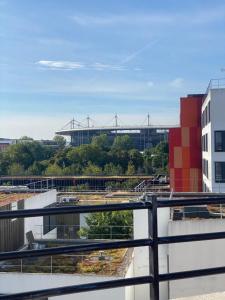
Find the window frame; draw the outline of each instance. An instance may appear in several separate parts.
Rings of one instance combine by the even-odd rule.
[[[225,152],[225,130],[215,130],[214,133],[214,151],[217,152]],[[221,133],[222,137],[221,135],[221,148],[223,149],[219,150],[218,151],[216,137],[218,133]]]
[[[217,161],[214,163],[215,173],[215,183],[225,183],[225,161]],[[224,169],[222,166],[221,169],[221,175],[222,179],[220,180],[217,179],[217,164],[222,164],[224,165]]]

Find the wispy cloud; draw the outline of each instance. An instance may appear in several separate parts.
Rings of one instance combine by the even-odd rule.
[[[81,69],[85,67],[82,63],[69,61],[53,61],[45,60],[41,60],[37,62],[35,62],[39,65],[43,67],[46,67],[52,69],[61,69],[68,70],[77,69]]]
[[[173,87],[174,88],[179,88],[183,87],[184,81],[184,79],[182,78],[175,78],[175,79],[170,82],[169,81],[169,86]]]
[[[94,25],[98,26],[107,25],[113,25],[130,24],[132,20],[132,24],[144,24],[149,23],[147,24],[156,23],[169,23],[174,20],[173,19],[171,15],[165,14],[137,14],[115,15],[104,15],[98,16],[82,14],[78,14],[73,16],[72,19],[75,23],[81,26],[89,26]]]
[[[36,64],[42,67],[52,70],[71,70],[78,69],[76,70],[82,69],[86,69],[90,70],[90,69],[98,71],[110,70],[113,71],[121,71],[126,69],[122,66],[118,65],[113,65],[100,63],[96,62],[92,64],[86,64],[81,62],[69,61],[41,60],[37,62],[36,63]]]
[[[206,8],[196,11],[191,10],[190,12],[177,12],[163,13],[159,12],[149,13],[123,14],[119,15],[115,14],[95,15],[80,14],[74,15],[72,17],[73,22],[80,26],[97,26],[132,25],[167,25],[171,24],[172,25],[182,21],[181,25],[182,24],[188,22],[187,24],[203,24],[210,23],[215,21],[219,21],[225,17],[225,9],[224,5],[211,8]]]

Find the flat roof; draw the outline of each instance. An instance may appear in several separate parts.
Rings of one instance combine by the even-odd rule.
[[[8,193],[0,192],[0,207],[2,207],[11,203],[16,202],[27,199],[35,195],[34,193]]]

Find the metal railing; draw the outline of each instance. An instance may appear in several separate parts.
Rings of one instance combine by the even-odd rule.
[[[164,244],[180,243],[209,240],[221,239],[225,239],[225,232],[204,233],[174,236],[158,236],[158,227],[157,212],[158,208],[215,204],[225,204],[225,196],[217,197],[195,198],[188,199],[158,200],[155,195],[147,195],[144,202],[111,204],[87,206],[72,206],[52,208],[35,209],[12,211],[0,211],[0,219],[15,218],[22,218],[49,215],[79,213],[102,211],[140,210],[145,209],[148,211],[148,238],[142,239],[118,241],[80,245],[73,245],[60,247],[46,248],[38,250],[15,251],[0,253],[0,261],[27,258],[33,257],[50,256],[54,255],[84,252],[99,250],[115,249],[139,247],[145,246],[149,247],[149,275],[123,279],[111,280],[100,282],[38,290],[14,294],[0,296],[0,299],[20,300],[27,299],[36,299],[42,297],[50,297],[76,293],[136,285],[146,284],[150,284],[150,300],[159,300],[159,282],[198,277],[203,276],[221,274],[225,273],[225,266],[187,271],[159,274],[158,246]]]

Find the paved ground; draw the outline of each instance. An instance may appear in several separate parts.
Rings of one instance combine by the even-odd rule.
[[[179,298],[173,300],[225,300],[225,292],[221,293],[216,293],[204,295],[191,297]]]

